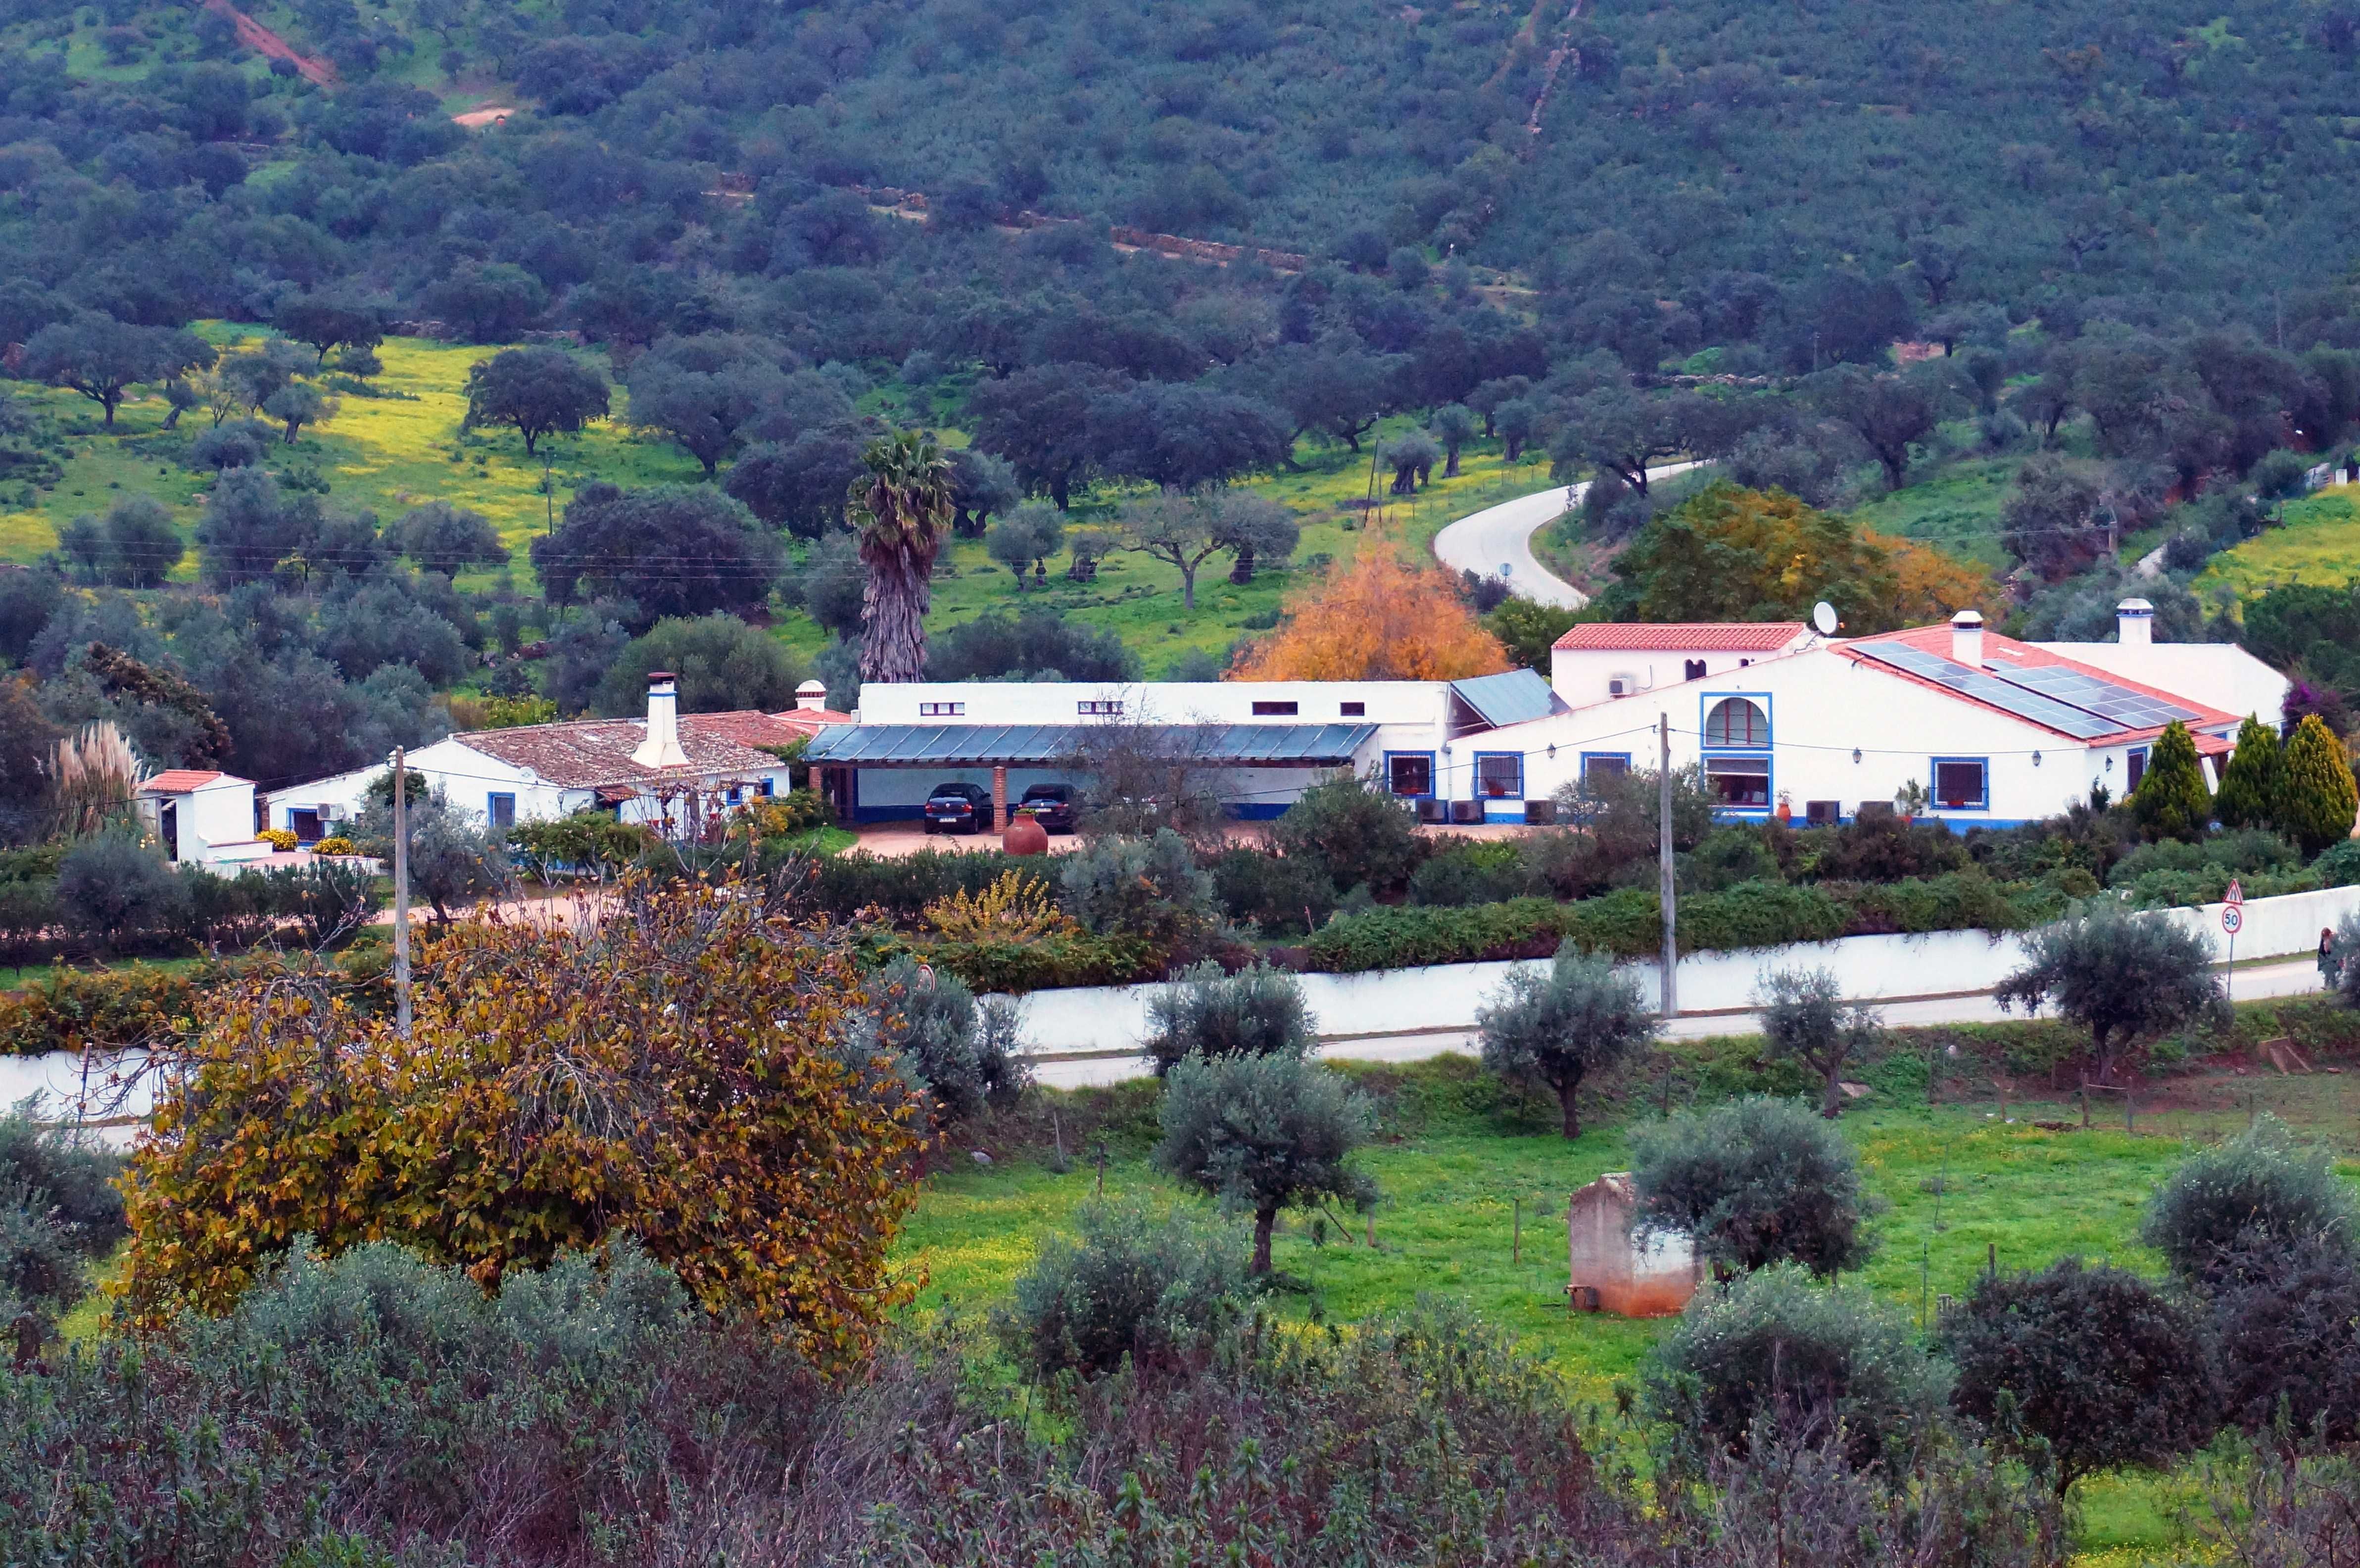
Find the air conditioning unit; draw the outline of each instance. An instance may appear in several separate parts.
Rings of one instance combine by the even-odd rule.
[[[1608,689],[1610,697],[1621,697],[1630,694],[1633,686],[1632,678],[1625,675],[1610,676]]]

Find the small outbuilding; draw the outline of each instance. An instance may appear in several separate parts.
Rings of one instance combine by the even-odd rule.
[[[167,860],[209,866],[266,859],[272,846],[256,838],[255,783],[217,770],[171,769],[155,775],[139,786],[134,803],[145,829],[162,846]]]
[[[1679,1314],[1697,1290],[1700,1274],[1689,1237],[1675,1233],[1653,1233],[1635,1240],[1631,1228],[1637,1206],[1634,1182],[1630,1172],[1607,1173],[1573,1194],[1568,1207],[1569,1302],[1574,1310],[1607,1312],[1627,1317],[1661,1317]]]

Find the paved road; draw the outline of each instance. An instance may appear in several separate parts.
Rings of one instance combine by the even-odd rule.
[[[1478,1055],[1480,1049],[1472,1029],[1323,1041],[1319,1054],[1334,1059],[1378,1062],[1409,1062],[1450,1053]],[[1885,1024],[1896,1027],[1998,1021],[2023,1014],[2003,1014],[1988,993],[1886,1004],[1878,1008]],[[1063,1088],[1109,1083],[1144,1075],[1148,1069],[1139,1056],[1047,1059],[1035,1062],[1035,1075],[1043,1084]],[[2314,959],[2307,957],[2237,970],[2231,993],[2239,1001],[2316,992],[2321,986]],[[1666,1032],[1677,1040],[1758,1033],[1757,1016],[1746,1013],[1681,1017]]]
[[[1579,502],[1589,486],[1587,483],[1554,486],[1491,506],[1448,525],[1434,539],[1435,554],[1448,568],[1496,577],[1504,572],[1513,592],[1539,603],[1579,610],[1589,603],[1589,596],[1547,571],[1529,549],[1532,534]],[[1677,473],[1696,464],[1682,462],[1649,470],[1650,480]]]

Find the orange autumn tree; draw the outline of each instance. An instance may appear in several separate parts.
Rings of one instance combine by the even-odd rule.
[[[1395,539],[1372,531],[1352,561],[1310,590],[1290,600],[1277,631],[1241,654],[1229,677],[1248,681],[1453,680],[1508,670],[1513,663],[1499,640],[1482,627],[1442,570],[1429,563],[1404,562]]]

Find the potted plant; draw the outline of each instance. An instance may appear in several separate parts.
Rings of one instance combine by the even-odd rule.
[[[1896,811],[1904,823],[1914,822],[1915,816],[1925,811],[1929,804],[1929,795],[1925,786],[1918,780],[1912,779],[1904,783],[1895,796]]]
[[[1789,790],[1782,789],[1777,792],[1775,814],[1776,821],[1782,825],[1790,824],[1792,813],[1791,794]]]

